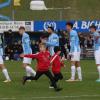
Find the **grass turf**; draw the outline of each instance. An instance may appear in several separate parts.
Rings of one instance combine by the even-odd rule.
[[[56,92],[53,90],[48,88],[49,86],[48,79],[44,76],[42,76],[36,83],[35,81],[28,83],[27,82],[25,86],[23,86],[21,82],[23,74],[24,76],[25,74],[25,73],[23,69],[21,67],[21,62],[9,61],[5,62],[5,64],[7,67],[9,71],[9,73],[12,79],[12,82],[10,83],[4,83],[2,82],[4,78],[2,74],[0,72],[0,100],[5,100],[3,99],[12,100],[67,100],[100,100],[100,83],[96,83],[95,80],[97,79],[98,75],[97,71],[96,70],[95,62],[92,60],[83,60],[81,61],[83,76],[83,81],[81,82],[75,82],[69,83],[64,81],[69,78],[70,78],[70,67],[69,63],[66,63],[66,68],[64,68],[63,67],[62,72],[64,76],[64,79],[60,82],[59,83],[60,86],[64,88],[63,89],[61,92]],[[32,65],[33,66],[35,66],[35,62],[33,60]]]

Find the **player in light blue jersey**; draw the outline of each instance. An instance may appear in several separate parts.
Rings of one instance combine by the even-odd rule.
[[[48,32],[50,35],[47,40],[48,41],[45,41],[46,44],[49,50],[51,56],[55,55],[54,54],[54,48],[57,46],[59,46],[59,38],[57,34],[55,33],[54,32],[54,28],[52,27],[48,27]]]
[[[93,34],[94,42],[94,54],[97,68],[99,74],[99,78],[95,81],[100,82],[100,32],[99,34],[96,30],[96,26],[95,25],[91,25],[93,26],[90,26],[90,30]]]
[[[11,82],[11,80],[9,76],[8,72],[4,64],[3,57],[3,50],[2,43],[1,34],[0,37],[0,67],[6,79],[4,82],[7,83],[7,82]]]
[[[25,28],[24,27],[20,27],[19,30],[19,34],[22,35],[22,41],[23,53],[26,54],[32,54],[31,44],[29,35],[25,32]],[[23,60],[23,66],[26,71],[27,76],[31,76],[31,75],[35,76],[36,74],[36,72],[30,67],[31,61],[32,59],[24,57]]]
[[[69,34],[70,46],[70,51],[69,55],[71,55],[71,78],[68,80],[65,81],[82,81],[82,76],[80,62],[80,52],[81,54],[80,45],[78,33],[74,30],[71,28],[73,28],[73,24],[70,22],[69,21],[66,25],[67,30]],[[78,75],[78,79],[75,80],[75,75],[77,69]]]

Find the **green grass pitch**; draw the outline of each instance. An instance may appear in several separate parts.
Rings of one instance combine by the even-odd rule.
[[[3,83],[4,78],[1,72],[0,73],[0,100],[100,100],[100,83],[96,83],[95,80],[97,79],[98,75],[95,64],[94,60],[82,60],[81,63],[83,75],[83,81],[81,82],[75,82],[69,83],[64,81],[69,78],[70,78],[70,64],[67,62],[65,62],[66,66],[66,68],[64,68],[63,67],[62,72],[64,76],[64,78],[61,82],[57,83],[64,89],[60,92],[55,92],[54,90],[47,88],[49,87],[49,83],[48,79],[44,76],[41,77],[37,82],[35,81],[28,83],[27,82],[25,86],[23,86],[21,82],[23,74],[24,75],[25,75],[25,71],[21,68],[22,62],[9,61],[5,62],[5,64],[7,67],[9,71],[9,73],[12,79],[12,82],[10,83]],[[33,68],[36,64],[35,63],[37,62],[33,61],[32,64]]]

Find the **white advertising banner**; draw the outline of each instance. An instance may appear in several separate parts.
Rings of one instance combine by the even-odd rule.
[[[30,31],[30,32],[35,30],[33,30],[34,28],[33,29],[34,25],[33,27],[34,22],[32,21],[0,21],[0,32],[2,32],[10,30],[14,31],[18,31],[20,26],[24,26],[26,30],[26,31]]]

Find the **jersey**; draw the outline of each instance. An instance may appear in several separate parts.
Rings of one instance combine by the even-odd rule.
[[[29,35],[26,33],[24,33],[22,37],[22,41],[23,53],[26,54],[31,54],[32,52],[30,39]]]
[[[50,53],[47,51],[43,52],[40,52],[36,54],[23,55],[25,56],[23,57],[33,58],[37,60],[37,71],[48,71],[50,66]]]
[[[55,54],[51,57],[50,63],[52,63],[52,72],[55,74],[57,74],[61,72],[61,67],[65,66],[64,65],[61,61],[61,57],[59,55]]]
[[[2,38],[0,34],[0,56],[3,56],[3,49],[2,42]]]
[[[53,33],[49,36],[49,37],[46,43],[47,46],[49,50],[51,55],[54,55],[54,48],[55,46],[59,46],[59,38],[57,34]]]
[[[80,44],[78,34],[75,30],[71,30],[70,35],[70,53],[76,52],[80,52]]]
[[[97,49],[98,51],[100,47],[100,33],[96,32],[93,33],[94,41],[94,48],[95,52]],[[99,35],[99,38],[96,37],[98,37]]]

